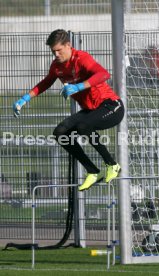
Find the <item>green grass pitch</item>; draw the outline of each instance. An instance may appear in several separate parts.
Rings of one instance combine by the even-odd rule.
[[[59,276],[66,275],[83,276],[108,275],[113,276],[117,275],[136,276],[142,276],[159,275],[159,264],[149,264],[125,265],[121,265],[119,259],[116,260],[116,263],[113,267],[111,264],[109,272],[107,269],[107,255],[92,257],[90,254],[91,248],[85,248],[87,249],[79,248],[64,248],[66,249],[46,250],[37,250],[35,253],[35,267],[33,270],[31,267],[31,250],[20,250],[12,249],[4,251],[1,248],[0,253],[0,275],[9,276],[29,276],[33,275],[35,276],[50,275]]]

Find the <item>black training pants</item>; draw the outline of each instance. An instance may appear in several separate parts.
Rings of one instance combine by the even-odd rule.
[[[62,143],[61,146],[80,162],[84,166],[88,173],[98,173],[99,170],[84,152],[82,148],[78,142],[77,143],[77,138],[71,140],[71,135],[75,131],[79,135],[84,135],[88,137],[89,142],[97,151],[102,157],[106,165],[107,164],[114,165],[116,163],[111,156],[106,147],[106,146],[100,143],[100,135],[95,131],[99,130],[103,130],[111,128],[119,124],[124,116],[124,108],[123,104],[121,100],[113,101],[109,99],[103,102],[97,109],[93,110],[81,110],[75,114],[74,114],[67,118],[58,125],[55,129],[53,134],[58,142],[61,135],[66,135],[68,139],[68,143],[64,145]]]

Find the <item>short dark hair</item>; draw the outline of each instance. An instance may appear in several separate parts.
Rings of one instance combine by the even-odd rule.
[[[51,46],[53,46],[59,43],[61,43],[63,45],[68,42],[70,42],[70,40],[68,32],[64,31],[66,30],[60,29],[58,29],[54,31],[48,36],[46,43],[46,45]]]

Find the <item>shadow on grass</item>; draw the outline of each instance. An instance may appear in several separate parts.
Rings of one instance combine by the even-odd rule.
[[[58,250],[36,250],[35,253],[35,258],[36,264],[40,265],[59,266],[74,266],[78,265],[85,266],[91,266],[95,267],[96,266],[105,265],[106,263],[106,256],[94,257],[90,256],[90,250],[82,249],[62,249]],[[8,249],[5,251],[1,251],[0,254],[0,266],[4,265],[8,265],[12,266],[14,265],[27,266],[31,264],[32,260],[31,256],[32,252],[31,250],[20,250],[12,249],[8,250]]]

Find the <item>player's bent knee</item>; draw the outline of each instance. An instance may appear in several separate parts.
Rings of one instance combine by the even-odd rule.
[[[53,134],[55,137],[55,139],[58,139],[61,135],[65,135],[67,132],[67,130],[65,126],[58,126],[54,129]]]
[[[79,123],[76,127],[78,134],[82,135],[87,134],[88,130],[89,130],[89,126],[87,124],[83,123]]]

